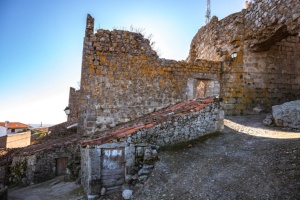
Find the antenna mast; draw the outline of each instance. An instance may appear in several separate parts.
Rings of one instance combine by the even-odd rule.
[[[210,1],[211,0],[207,0],[207,9],[205,17],[207,19],[205,20],[206,24],[210,21],[211,16]]]

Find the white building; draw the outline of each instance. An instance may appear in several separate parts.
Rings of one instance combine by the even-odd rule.
[[[24,130],[26,130],[30,127],[28,125],[18,122],[11,122],[5,121],[7,122],[0,122],[0,137],[5,136],[8,134],[12,134],[16,133],[21,132]]]

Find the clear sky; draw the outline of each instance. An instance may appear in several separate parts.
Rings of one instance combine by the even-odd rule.
[[[178,60],[184,60],[188,55],[190,43],[199,28],[205,24],[206,0],[82,0],[0,0],[0,121],[18,121],[24,123],[33,123],[54,124],[66,121],[66,116],[63,110],[68,105],[69,87],[79,88],[78,84],[80,80],[82,53],[82,46],[85,29],[86,15],[91,14],[95,19],[95,28],[107,29],[120,28],[124,27],[129,29],[131,25],[137,28],[145,28],[146,34],[153,34],[153,39],[156,43],[155,48],[160,50],[160,54],[162,58]],[[244,5],[245,0],[211,0],[211,13],[221,19],[232,13],[240,11]]]

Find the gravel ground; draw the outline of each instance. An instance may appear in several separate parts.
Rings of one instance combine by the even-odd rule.
[[[152,199],[154,200],[163,199],[169,200],[176,199],[276,199],[280,200],[285,199],[300,199],[300,132],[285,132],[275,128],[264,127],[261,123],[265,115],[254,115],[256,116],[230,117],[225,121],[227,125],[222,133],[210,135],[193,142],[163,149],[159,153],[160,160],[156,165],[151,177],[134,195],[134,199]],[[189,143],[193,146],[188,148]]]

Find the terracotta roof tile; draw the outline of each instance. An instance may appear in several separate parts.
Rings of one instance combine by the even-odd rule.
[[[31,126],[18,122],[9,122],[8,128],[11,129],[26,129],[30,127]],[[0,126],[5,127],[5,122],[0,122]]]
[[[78,140],[77,138],[77,134],[75,133],[74,133],[66,135],[58,136],[54,138],[42,140],[41,143],[35,144],[24,148],[18,155],[22,155],[26,156],[27,155],[31,155],[37,152],[39,152],[45,150],[49,150],[55,148],[61,147],[63,146],[67,146],[73,143],[76,143],[76,145]],[[52,136],[54,136],[53,134]]]
[[[201,100],[190,100],[179,103],[160,110],[149,114],[127,123],[119,125],[113,129],[100,132],[94,135],[91,139],[87,140],[81,141],[81,146],[90,145],[98,145],[106,143],[116,139],[119,139],[137,132],[138,130],[143,129],[149,128],[159,123],[178,117],[182,117],[188,113],[198,111],[204,108],[209,103],[213,102],[213,99],[205,99]]]
[[[80,142],[81,146],[92,145],[97,145],[107,143],[113,140],[120,139],[135,133],[139,130],[149,128],[165,121],[184,116],[188,113],[201,110],[209,103],[214,101],[211,99],[206,99],[204,100],[190,100],[179,103],[157,111],[144,116],[132,121],[119,125],[112,129],[100,132],[96,134],[90,139],[85,140]],[[77,138],[76,134],[67,135],[60,137],[38,144],[32,145],[27,147],[22,151],[23,155],[30,155],[36,152],[69,145],[78,142]]]

